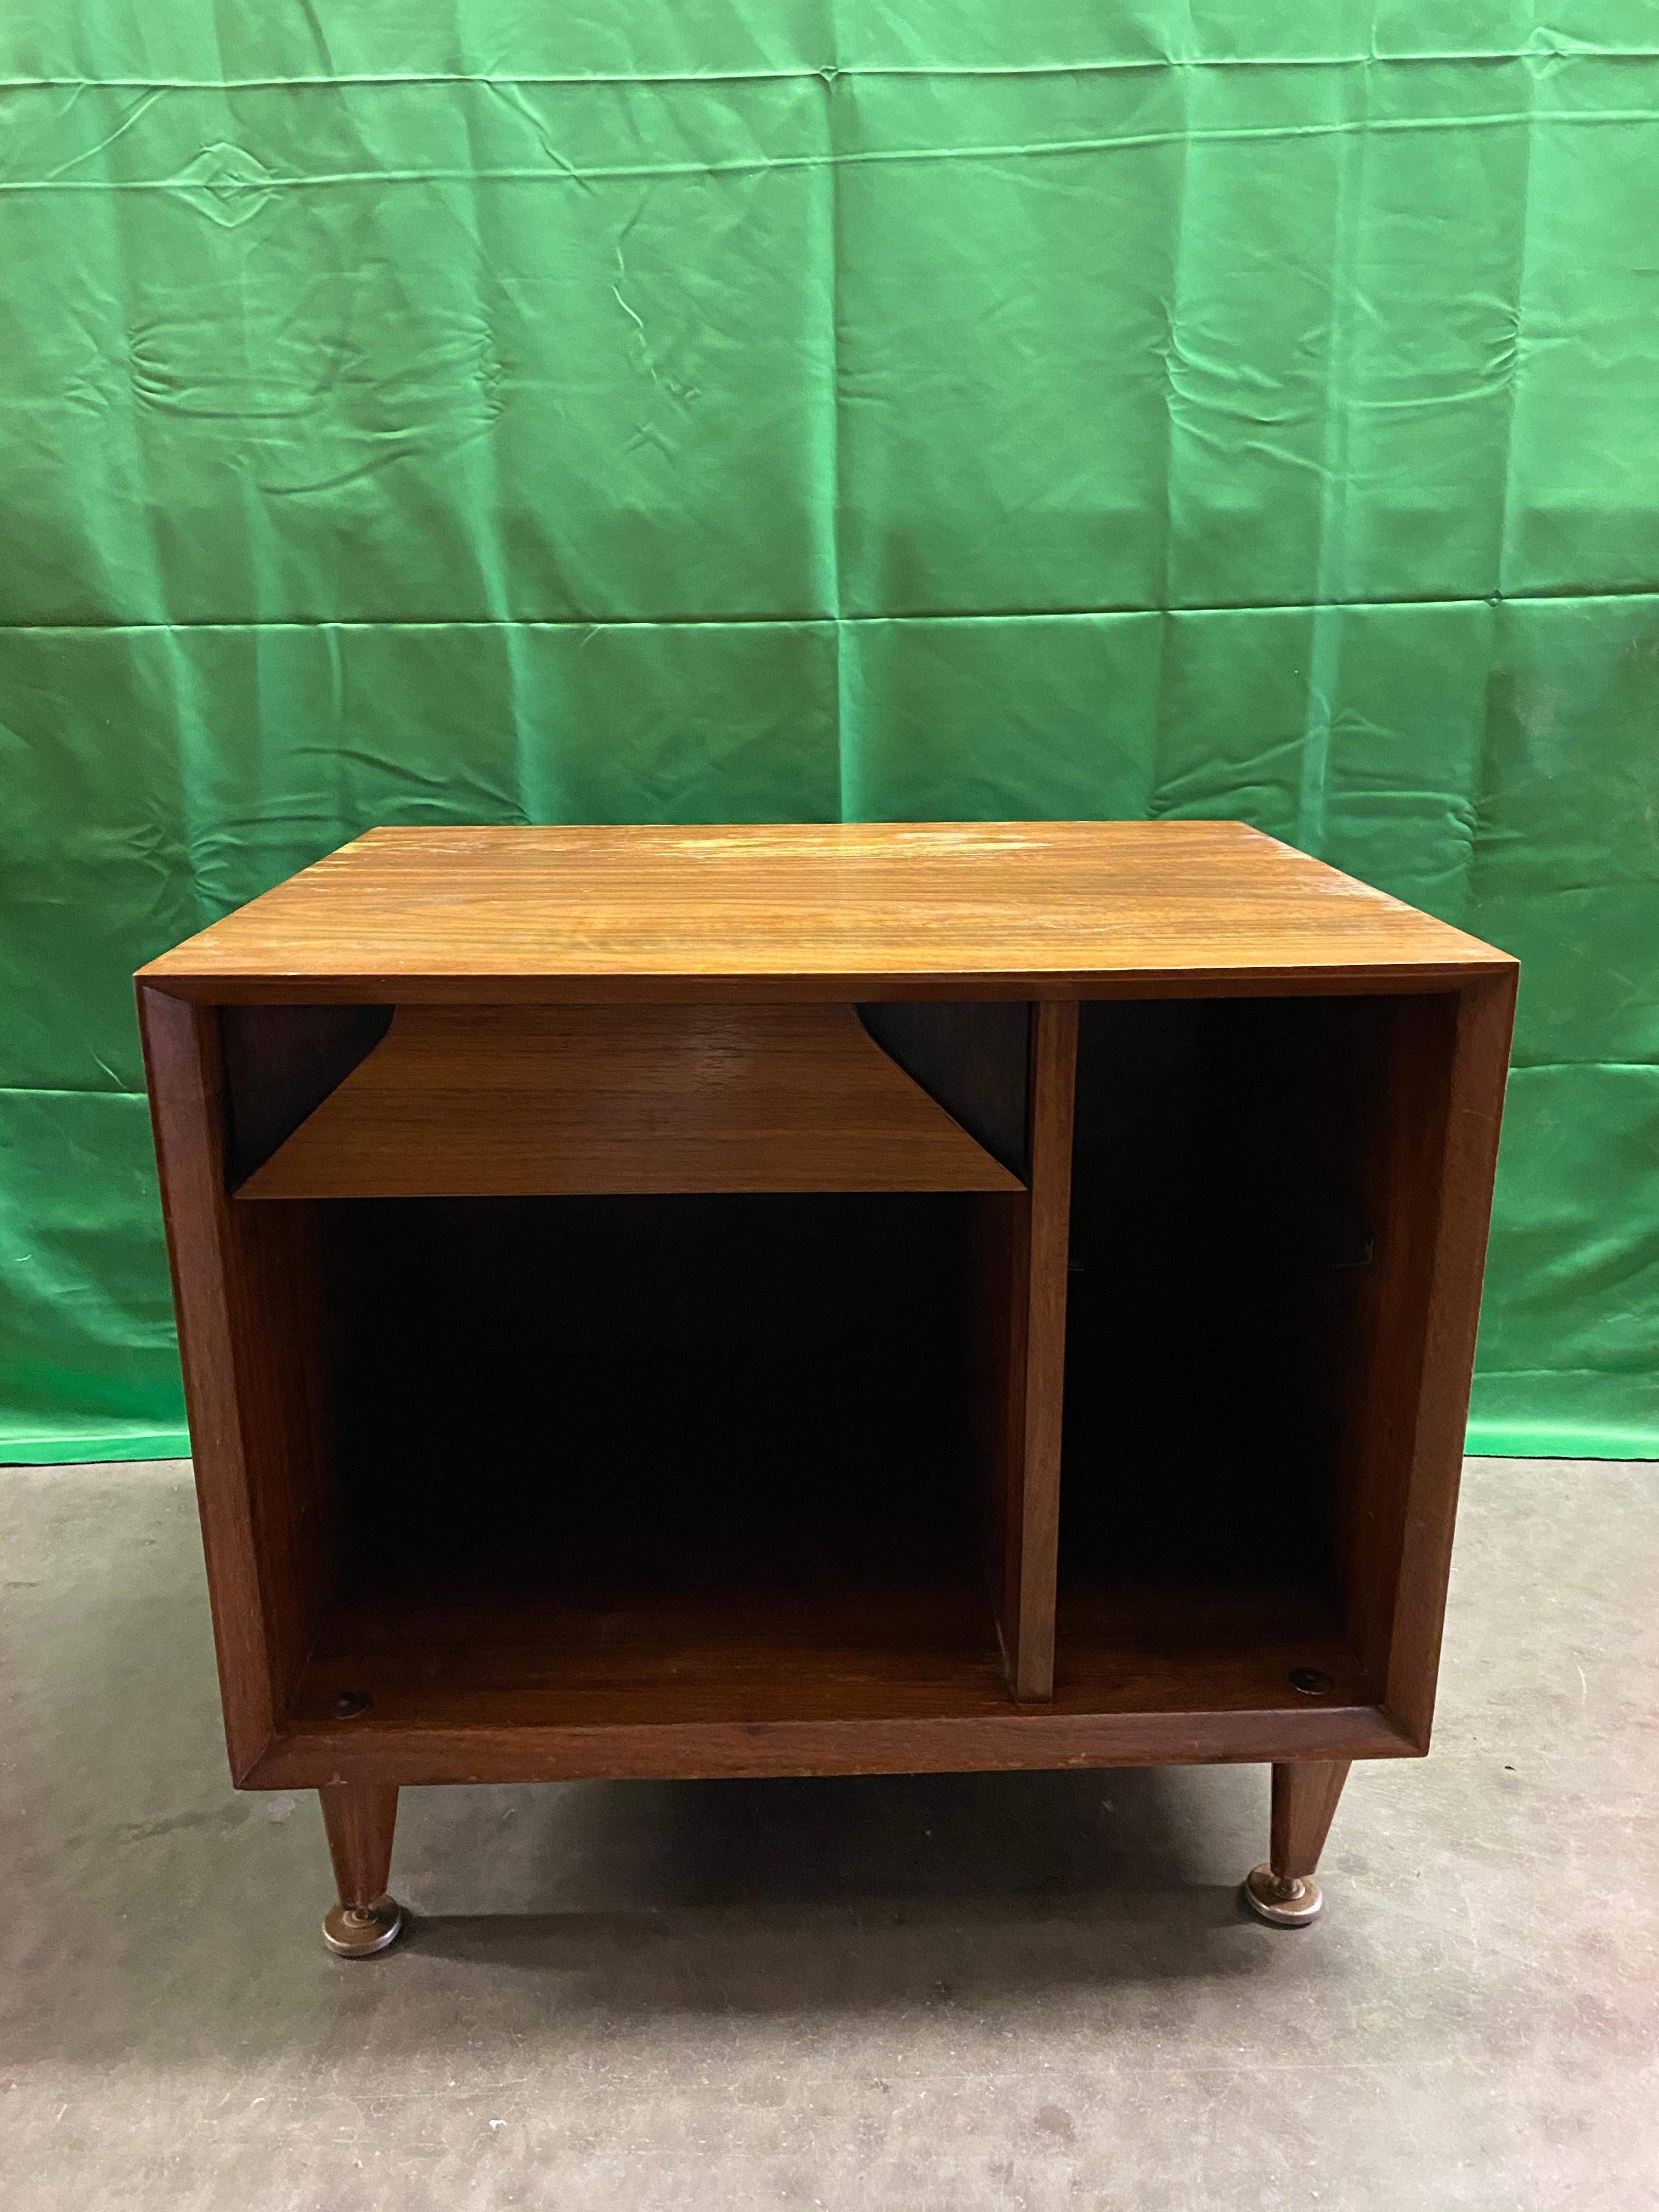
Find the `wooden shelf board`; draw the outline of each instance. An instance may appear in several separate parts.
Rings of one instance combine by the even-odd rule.
[[[1332,1676],[1334,1702],[1359,1705],[1370,1703],[1373,1692],[1322,1587],[1312,1577],[1269,1588],[1212,1582],[1061,1585],[1056,1608],[1056,1705],[1071,1711],[1294,1711],[1320,1703],[1295,1691],[1288,1680],[1293,1669],[1315,1668]]]
[[[1070,1594],[1063,1601],[1054,1701],[1018,1706],[1009,1694],[983,1590],[966,1575],[955,1581],[766,1595],[728,1591],[610,1603],[538,1601],[531,1595],[356,1598],[331,1613],[256,1784],[305,1787],[321,1771],[371,1757],[406,1779],[554,1778],[560,1775],[948,1771],[959,1765],[1018,1767],[1170,1759],[1389,1754],[1414,1749],[1380,1709],[1322,1599],[1309,1589],[1249,1593],[1175,1589]],[[1295,1667],[1322,1668],[1337,1686],[1326,1698],[1303,1697],[1287,1680]],[[370,1711],[347,1723],[335,1717],[335,1702],[349,1691],[370,1694]]]
[[[402,1007],[384,1039],[234,1194],[245,1200],[363,1197],[844,1191],[1018,1191],[1023,1186],[875,1043],[848,1006]]]

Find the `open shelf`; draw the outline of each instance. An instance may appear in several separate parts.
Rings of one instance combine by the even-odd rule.
[[[749,1581],[615,1598],[477,1589],[422,1597],[406,1586],[353,1594],[329,1612],[286,1717],[290,1727],[327,1725],[342,1695],[369,1693],[376,1728],[453,1728],[481,1719],[573,1729],[617,1726],[687,1729],[1009,1712],[1012,1707],[982,1578],[970,1558],[908,1581],[854,1582],[769,1594]]]
[[[1332,1592],[1310,1577],[1264,1575],[1254,1582],[1168,1577],[1143,1583],[1071,1578],[1060,1595],[1055,1705],[1060,1711],[1180,1715],[1243,1711],[1292,1713],[1303,1718],[1374,1705],[1376,1693],[1344,1628]],[[1310,1669],[1329,1677],[1330,1689],[1311,1698],[1296,1688],[1291,1677]]]
[[[820,1191],[1018,1191],[1021,1183],[876,1042],[849,1006],[402,1006],[380,1041],[238,1187],[246,1200],[364,1197]]]
[[[1085,1008],[1080,1028],[1071,1242],[1056,1692],[1070,1696],[1118,1667],[1124,1647],[1142,1648],[1159,1603],[1214,1626],[1213,1678],[1249,1670],[1331,1679],[1326,1701],[1382,1704],[1397,1577],[1401,1488],[1411,1445],[1394,1393],[1412,1392],[1431,1209],[1409,1203],[1412,1158],[1401,1131],[1433,1126],[1433,1073],[1448,1031],[1440,1004],[1380,997],[1102,1002]]]
[[[1199,1757],[1276,1725],[1291,1748],[1398,1750],[1315,1559],[1218,1562],[1205,1547],[1091,1552],[1088,1514],[1070,1518],[1054,1697],[1035,1705],[1012,1697],[985,1566],[975,1451],[981,1199],[963,1194],[348,1201],[316,1207],[331,1382],[339,1567],[285,1711],[273,1772],[306,1780],[343,1744],[368,1741],[405,1781],[447,1772],[469,1744],[479,1773],[803,1771],[1050,1763],[1074,1757]],[[1310,1701],[1290,1680],[1308,1668],[1329,1675],[1330,1691]]]
[[[709,1587],[609,1604],[481,1590],[424,1596],[406,1584],[379,1595],[362,1589],[331,1608],[287,1711],[264,1779],[305,1784],[368,1742],[396,1779],[524,1778],[581,1774],[903,1771],[1219,1757],[1400,1755],[1413,1746],[1373,1700],[1347,1640],[1310,1592],[1119,1589],[1097,1610],[1069,1599],[1060,1618],[1066,1661],[1053,1700],[1019,1705],[1010,1698],[979,1577],[966,1571],[766,1595],[751,1585]],[[1333,1690],[1311,1702],[1291,1686],[1292,1670],[1326,1670]]]
[[[325,1717],[347,1691],[374,1697],[376,1727],[479,1710],[527,1692],[573,1724],[944,1712],[1010,1701],[978,1542],[968,1369],[975,1199],[951,1194],[347,1201],[317,1208],[331,1382],[337,1572],[289,1712],[290,1725]]]

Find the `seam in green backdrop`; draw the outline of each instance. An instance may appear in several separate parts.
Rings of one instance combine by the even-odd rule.
[[[0,36],[0,1459],[143,1456],[184,1449],[178,1376],[128,975],[139,962],[375,822],[1239,816],[1520,955],[1523,982],[1471,1431],[1476,1449],[1578,1455],[1659,1455],[1659,331],[1651,181],[1659,167],[1659,40],[1638,0],[1260,0],[1247,10],[1214,0],[854,0],[324,1],[237,13],[197,0],[66,9],[17,0]]]

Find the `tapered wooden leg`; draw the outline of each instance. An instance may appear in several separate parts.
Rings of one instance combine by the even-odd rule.
[[[403,1925],[402,1910],[386,1893],[398,1796],[398,1788],[364,1784],[340,1784],[322,1788],[319,1792],[340,1900],[325,1917],[323,1929],[325,1944],[337,1955],[363,1958],[385,1950],[394,1942]]]
[[[1314,1876],[1349,1769],[1349,1762],[1311,1761],[1276,1764],[1272,1768],[1271,1854],[1269,1862],[1254,1869],[1243,1884],[1243,1899],[1261,1919],[1277,1927],[1307,1926],[1322,1910],[1322,1895]]]

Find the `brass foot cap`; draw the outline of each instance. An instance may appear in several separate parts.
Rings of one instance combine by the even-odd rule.
[[[1260,1919],[1276,1927],[1294,1928],[1308,1925],[1319,1917],[1322,1908],[1322,1896],[1317,1883],[1310,1877],[1281,1877],[1274,1874],[1270,1865],[1265,1863],[1254,1868],[1241,1887],[1243,1900]]]
[[[329,1951],[344,1958],[364,1958],[384,1951],[394,1942],[404,1926],[402,1909],[390,1895],[385,1895],[371,1906],[349,1906],[336,1904],[326,1912],[322,1925],[323,1938]]]

